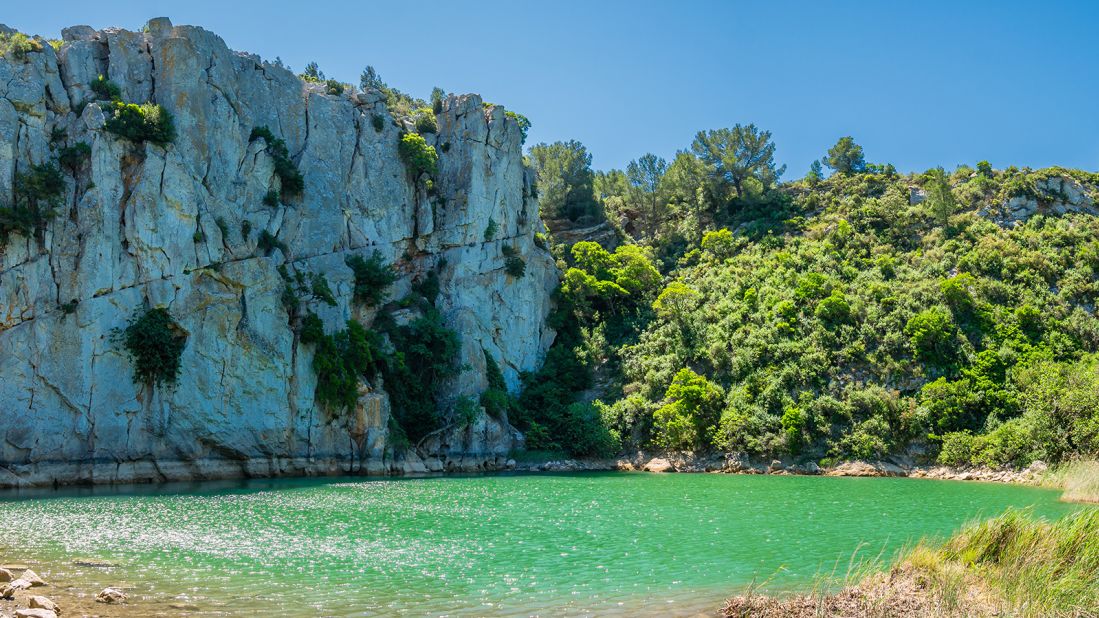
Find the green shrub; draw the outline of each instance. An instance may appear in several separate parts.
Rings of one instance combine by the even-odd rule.
[[[64,190],[64,179],[58,167],[52,163],[43,163],[32,166],[28,172],[19,173],[15,175],[13,186],[13,202],[11,206],[0,206],[0,245],[6,243],[12,233],[18,233],[28,237],[41,230],[55,215]]]
[[[242,241],[246,242],[249,238],[252,230],[252,225],[250,221],[246,219],[242,220],[240,229]]]
[[[484,241],[490,241],[494,239],[498,231],[498,225],[494,219],[490,218],[484,232]]]
[[[469,427],[475,423],[479,414],[479,409],[478,405],[474,399],[468,396],[463,396],[458,399],[454,407],[454,412],[455,422],[462,428]]]
[[[521,144],[525,143],[531,123],[529,119],[523,115],[509,110],[510,111],[505,111],[505,116],[515,121],[519,127],[521,135]]]
[[[116,84],[108,79],[103,75],[99,75],[96,79],[91,82],[90,87],[92,91],[98,98],[98,100],[107,101],[121,101],[121,88]]]
[[[346,329],[330,335],[324,333],[323,324],[318,316],[310,312],[304,317],[301,333],[301,343],[314,345],[313,368],[317,379],[314,400],[330,412],[344,412],[354,408],[357,403],[360,377],[372,377],[382,361],[381,340],[376,334],[368,330],[355,320],[348,320]]]
[[[87,143],[82,141],[70,146],[66,146],[60,150],[58,160],[61,165],[72,170],[76,170],[89,160],[91,155],[91,147]]]
[[[503,245],[502,250],[505,257],[505,270],[508,275],[515,278],[520,278],[524,276],[526,264],[515,248],[509,245]]]
[[[166,308],[158,307],[144,311],[138,310],[125,328],[121,332],[122,341],[134,364],[134,383],[152,386],[175,383],[181,370],[181,359],[188,335],[177,323]]]
[[[337,301],[330,287],[326,277],[322,274],[313,272],[310,276],[310,291],[313,298],[322,302],[330,306],[337,306]]]
[[[834,326],[849,321],[851,312],[850,307],[844,295],[838,291],[833,291],[831,295],[821,300],[818,304],[815,310],[815,316],[827,325]]]
[[[226,221],[223,217],[216,217],[215,222],[222,236],[222,241],[225,242],[228,238],[229,233],[228,230],[228,225]]]
[[[460,343],[457,333],[444,325],[442,315],[433,308],[429,308],[424,315],[408,324],[391,330],[389,334],[395,351],[387,361],[384,368],[386,389],[391,399],[394,415],[410,440],[414,443],[441,426],[436,397],[439,388],[448,380],[456,376],[460,368],[456,361]]]
[[[913,349],[920,358],[929,363],[941,365],[947,364],[954,356],[955,350],[954,342],[956,329],[950,313],[938,307],[922,311],[910,318],[904,329]]]
[[[434,175],[437,170],[438,156],[433,146],[428,145],[421,135],[414,133],[408,133],[401,137],[399,148],[399,155],[414,178],[419,178],[422,174]]]
[[[148,141],[163,147],[174,141],[176,135],[172,115],[160,105],[149,103],[139,105],[115,100],[109,103],[104,110],[108,117],[105,123],[105,130],[131,141],[138,142]]]
[[[664,397],[666,403],[654,412],[654,422],[657,443],[666,448],[678,450],[698,450],[708,448],[719,423],[725,392],[718,386],[690,369],[684,368],[676,374]]]
[[[9,55],[16,60],[24,60],[28,53],[39,52],[43,49],[42,43],[38,39],[30,37],[25,34],[18,32],[9,35],[0,33],[0,57],[5,57]]]
[[[364,258],[360,255],[353,255],[347,258],[345,262],[352,270],[354,274],[354,283],[353,296],[354,300],[368,306],[380,305],[387,298],[387,290],[397,278],[396,274],[390,266],[386,264],[380,252],[374,251],[370,258]]]
[[[438,133],[438,126],[435,114],[431,108],[424,107],[416,110],[414,117],[415,126],[418,133]]]
[[[275,137],[267,126],[260,126],[253,129],[250,135],[250,141],[263,138],[267,146],[267,151],[273,159],[275,173],[280,179],[282,194],[287,195],[300,195],[304,188],[304,179],[297,167],[290,158],[289,151],[284,140]]]
[[[257,247],[265,256],[269,256],[276,249],[281,250],[284,255],[288,255],[289,251],[287,245],[276,237],[266,230],[262,230],[257,242]]]
[[[269,207],[275,207],[279,206],[281,199],[279,192],[275,189],[269,189],[265,195],[263,199],[263,204]]]
[[[339,96],[343,94],[345,90],[345,85],[337,80],[329,79],[325,81],[326,89],[326,94],[334,96]]]
[[[379,133],[383,131],[385,126],[385,119],[383,115],[378,113],[374,113],[371,117],[372,125],[375,131]]]

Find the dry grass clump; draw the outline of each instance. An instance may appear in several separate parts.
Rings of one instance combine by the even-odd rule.
[[[1042,479],[1041,484],[1045,486],[1063,489],[1061,500],[1071,502],[1099,503],[1099,461],[1093,460],[1080,460],[1061,464],[1050,470]]]

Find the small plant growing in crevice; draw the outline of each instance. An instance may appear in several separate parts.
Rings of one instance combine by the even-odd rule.
[[[241,234],[241,239],[246,242],[249,238],[252,230],[252,225],[250,221],[246,219],[241,222],[240,232]]]
[[[509,245],[503,245],[502,250],[505,257],[505,270],[507,274],[515,278],[520,278],[524,276],[525,272],[525,262],[522,257],[518,254],[518,250]]]
[[[354,300],[368,306],[378,305],[384,301],[387,295],[387,289],[396,279],[396,275],[379,252],[375,251],[370,258],[364,258],[360,255],[354,255],[347,258],[346,263],[352,270],[354,274],[354,287],[353,294]]]
[[[269,207],[276,207],[280,204],[281,197],[278,191],[274,189],[268,190],[263,199],[263,204]]]
[[[261,138],[266,142],[267,151],[272,158],[274,163],[275,173],[280,179],[282,194],[287,195],[300,195],[304,188],[304,178],[290,157],[289,151],[284,140],[275,137],[268,127],[260,126],[253,129],[250,135],[249,141],[254,141]]]
[[[227,238],[228,240],[229,233],[228,229],[228,225],[226,221],[223,217],[217,217],[215,220],[215,224],[216,224],[222,236],[223,244]]]
[[[312,297],[316,300],[323,302],[329,306],[336,306],[337,302],[326,277],[320,273],[312,273],[310,276],[310,292]]]
[[[402,137],[398,148],[400,157],[413,177],[418,178],[423,174],[434,175],[437,170],[438,155],[433,146],[428,145],[426,141],[421,135],[414,133],[407,133]]]
[[[490,241],[494,239],[498,231],[498,225],[493,218],[490,218],[488,223],[484,232],[484,241]]]
[[[121,101],[121,88],[115,83],[109,80],[103,75],[99,75],[96,79],[91,82],[90,87],[92,91],[98,98],[98,100],[113,101]]]
[[[257,247],[265,256],[270,256],[276,248],[281,250],[284,255],[289,254],[287,245],[267,230],[262,230],[258,238]]]
[[[166,308],[158,307],[144,311],[139,309],[120,333],[123,344],[134,364],[134,383],[154,386],[176,383],[181,369],[181,359],[188,335],[178,324]]]
[[[374,113],[371,117],[372,126],[376,132],[380,133],[384,130],[385,122],[384,116],[378,113]]]
[[[87,143],[82,141],[70,146],[63,147],[59,152],[58,160],[61,165],[75,172],[91,157],[91,147]]]
[[[75,313],[79,304],[79,299],[71,299],[70,301],[61,304],[60,307],[64,314],[69,315]]]
[[[458,399],[454,406],[454,422],[461,428],[469,427],[475,423],[479,414],[479,407],[476,401],[472,398],[468,396],[463,396]]]
[[[326,94],[334,96],[339,96],[343,94],[345,90],[345,85],[337,80],[329,79],[325,81],[326,90]]]
[[[29,237],[41,231],[48,222],[55,216],[64,188],[64,180],[59,168],[54,163],[43,163],[31,166],[30,171],[16,174],[13,185],[13,203],[9,206],[0,206],[0,245],[5,244],[12,233],[18,233]]]

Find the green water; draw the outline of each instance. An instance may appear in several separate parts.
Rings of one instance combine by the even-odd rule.
[[[944,537],[972,518],[998,514],[1010,506],[1033,506],[1037,514],[1055,518],[1073,508],[1057,501],[1058,492],[1004,485],[899,479],[621,473],[528,475],[390,480],[294,480],[105,492],[0,495],[0,561],[42,561],[50,577],[87,586],[123,583],[131,588],[136,607],[187,606],[208,615],[349,616],[392,615],[691,615],[717,609],[725,597],[755,580],[776,591],[802,587],[823,570],[845,572],[851,555],[886,556],[922,536]],[[79,566],[73,560],[90,558],[112,562],[111,568]]]

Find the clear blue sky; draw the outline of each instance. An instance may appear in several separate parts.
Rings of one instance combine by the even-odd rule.
[[[389,84],[425,98],[435,84],[449,91],[474,92],[526,115],[534,122],[528,143],[576,138],[590,147],[596,168],[620,167],[648,151],[670,158],[701,130],[752,122],[774,133],[779,161],[789,165],[788,177],[800,176],[840,136],[850,134],[864,146],[868,161],[893,163],[903,171],[989,159],[994,165],[1069,166],[1099,170],[1099,2],[945,2],[756,2],[620,1],[534,2],[491,0],[472,2],[306,2],[219,0],[116,2],[56,1],[6,3],[0,20],[25,31],[55,37],[65,24],[138,28],[151,16],[168,15],[177,24],[197,24],[219,33],[233,48],[281,58],[297,71],[314,59],[329,76],[356,84],[363,65],[372,64]]]

